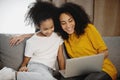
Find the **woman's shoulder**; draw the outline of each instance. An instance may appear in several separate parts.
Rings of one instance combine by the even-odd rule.
[[[89,23],[86,28],[86,31],[89,31],[96,30],[96,27],[93,25],[95,24]]]
[[[87,25],[87,28],[94,28],[95,27],[94,24],[90,23]]]

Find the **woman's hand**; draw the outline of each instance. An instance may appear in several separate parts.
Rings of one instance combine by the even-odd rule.
[[[108,50],[107,50],[100,52],[104,54],[104,59],[108,57]]]
[[[14,46],[19,44],[20,43],[26,38],[31,38],[29,37],[33,36],[33,33],[29,34],[25,34],[17,36],[15,36],[10,39],[10,46]]]
[[[29,69],[25,66],[22,67],[18,70],[21,72],[27,72],[28,70]]]
[[[10,46],[14,46],[17,45],[22,42],[25,38],[25,36],[23,35],[19,35],[21,36],[15,36],[10,39]]]

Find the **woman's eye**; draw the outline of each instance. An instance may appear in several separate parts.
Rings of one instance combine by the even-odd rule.
[[[61,21],[61,25],[64,25],[66,23],[62,22]]]
[[[68,21],[70,22],[74,21],[72,20],[72,19]]]

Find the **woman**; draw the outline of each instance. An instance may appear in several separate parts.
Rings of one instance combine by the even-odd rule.
[[[59,26],[58,29],[64,40],[65,46],[69,57],[72,58],[87,56],[92,55],[96,55],[102,52],[103,53],[105,58],[104,59],[103,67],[101,72],[99,72],[91,73],[86,76],[85,76],[84,80],[116,80],[116,76],[117,72],[115,67],[107,57],[108,57],[108,50],[101,36],[98,31],[97,31],[95,27],[90,21],[87,14],[86,13],[82,7],[72,3],[65,3],[59,8],[58,21]]]
[[[58,12],[59,12],[56,22],[57,25],[56,26],[57,29],[55,30],[58,30],[62,36],[64,40],[64,41],[68,56],[71,58],[81,57],[86,56],[92,55],[96,55],[102,52],[105,56],[102,71],[100,72],[96,72],[88,74],[89,75],[80,76],[79,79],[84,80],[116,80],[117,71],[115,67],[112,63],[108,58],[108,50],[101,36],[98,31],[97,31],[95,27],[90,21],[87,14],[86,13],[82,7],[72,3],[65,3],[60,7]],[[23,37],[25,35],[21,36],[13,39],[12,38],[11,45],[18,44],[21,39],[26,37]],[[27,37],[30,37],[29,34]],[[17,41],[18,39],[18,43]],[[20,38],[21,37],[23,38]]]

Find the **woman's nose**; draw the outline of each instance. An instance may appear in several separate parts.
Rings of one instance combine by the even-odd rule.
[[[66,26],[68,27],[71,27],[71,24],[69,23],[68,22]]]

